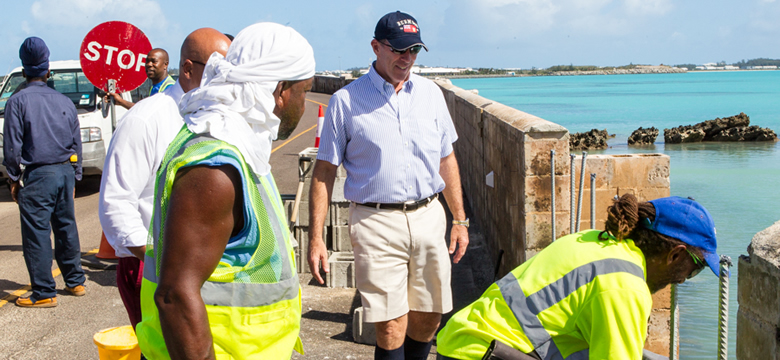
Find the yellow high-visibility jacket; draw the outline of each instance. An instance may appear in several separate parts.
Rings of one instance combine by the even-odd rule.
[[[162,333],[158,310],[154,301],[154,293],[157,288],[163,244],[163,237],[169,197],[177,171],[186,167],[198,165],[218,166],[228,164],[237,168],[242,176],[245,226],[238,235],[230,239],[217,267],[201,288],[201,296],[205,304],[217,359],[290,359],[293,349],[303,353],[299,336],[301,313],[301,296],[289,231],[281,199],[271,174],[261,177],[256,176],[245,162],[237,148],[225,142],[210,137],[193,134],[185,125],[169,147],[157,176],[155,204],[146,254],[141,294],[142,322],[137,325],[137,336],[142,353],[150,360],[170,359]]]
[[[599,230],[588,230],[562,237],[488,288],[479,299],[454,315],[437,336],[437,350],[440,354],[457,359],[481,359],[493,338],[526,353],[534,351],[543,359],[641,359],[647,332],[647,323],[652,307],[652,298],[646,282],[646,265],[644,255],[632,240],[598,240]]]

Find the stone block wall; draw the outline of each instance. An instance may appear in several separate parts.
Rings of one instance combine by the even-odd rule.
[[[436,80],[443,92],[460,139],[454,147],[459,164],[464,194],[496,260],[500,250],[504,251],[499,272],[501,276],[542,250],[552,242],[551,150],[555,150],[555,239],[570,232],[571,188],[568,130],[559,125],[503,105],[454,86],[445,80]],[[669,169],[670,158],[662,154],[633,154],[629,155],[590,155],[586,157],[585,181],[583,187],[580,229],[592,228],[590,221],[590,173],[596,173],[596,229],[603,229],[606,218],[606,209],[615,195],[634,193],[641,202],[670,195]],[[649,334],[645,348],[658,354],[669,354],[670,291],[668,287],[653,296],[654,305],[649,324]],[[575,197],[579,190],[581,154],[575,158]],[[486,178],[492,172],[494,186],[488,186]]]
[[[737,315],[737,346],[736,353],[738,359],[755,359],[780,360],[780,220],[768,228],[756,234],[748,247],[748,255],[739,257],[738,268],[738,297],[739,309]]]
[[[328,94],[332,94],[355,79],[346,79],[342,77],[315,75],[313,81],[312,88],[312,92]]]

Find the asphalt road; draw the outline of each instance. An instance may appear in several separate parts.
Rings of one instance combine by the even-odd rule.
[[[28,309],[15,306],[14,301],[19,296],[30,296],[25,287],[30,283],[22,253],[18,206],[12,201],[6,186],[0,186],[0,300],[0,359],[98,359],[97,349],[92,340],[92,335],[102,329],[130,324],[116,287],[115,270],[97,270],[85,267],[87,294],[82,297],[74,297],[65,292],[61,276],[56,276],[58,295],[58,307],[44,309]],[[328,104],[329,95],[309,93],[306,110],[295,132],[287,140],[274,142],[271,164],[281,194],[294,194],[297,188],[298,176],[297,163],[298,153],[307,147],[313,146],[316,129],[318,106]],[[85,254],[98,248],[100,242],[101,230],[98,217],[99,177],[88,177],[76,185],[76,212],[82,252]],[[60,274],[54,261],[51,268],[55,274]]]

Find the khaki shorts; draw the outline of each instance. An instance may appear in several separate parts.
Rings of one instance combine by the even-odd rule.
[[[437,199],[413,212],[372,208],[351,203],[350,208],[350,235],[355,257],[356,283],[361,296],[366,321],[371,323],[391,320],[404,315],[410,311],[444,313],[452,311],[451,272],[451,262],[445,240],[446,220],[444,209]]]

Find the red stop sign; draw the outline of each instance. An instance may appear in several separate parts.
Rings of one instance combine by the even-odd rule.
[[[141,85],[146,79],[145,65],[146,55],[152,48],[148,39],[142,31],[133,25],[122,21],[108,21],[100,24],[88,32],[82,43],[80,51],[80,62],[83,72],[91,83],[104,91],[108,91],[107,84],[109,79],[116,80],[117,93],[130,91]]]

